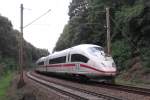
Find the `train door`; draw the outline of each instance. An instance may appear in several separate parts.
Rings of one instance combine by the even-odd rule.
[[[66,63],[70,63],[71,61],[71,56],[70,51],[69,51],[66,58]]]
[[[73,62],[71,60],[71,51],[70,49],[67,55],[67,64],[73,64]],[[74,73],[74,66],[73,65],[69,67],[68,68],[67,72],[72,73]]]
[[[71,54],[71,62],[74,62],[75,64],[75,72],[79,73],[80,72],[81,72],[80,64],[83,63],[87,63],[89,59],[85,56],[82,54]]]
[[[75,67],[76,65],[76,72],[78,73],[80,70],[80,64],[78,63],[76,63]]]
[[[78,54],[73,54],[73,52],[70,56],[70,59],[73,64],[75,64],[75,67],[73,69],[74,73],[79,73],[80,69],[80,61],[78,60],[79,58],[78,59]]]
[[[44,65],[45,68],[46,73],[48,70],[49,59],[46,59],[44,63],[45,67]]]

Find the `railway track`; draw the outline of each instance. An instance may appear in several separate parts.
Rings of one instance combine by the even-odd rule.
[[[88,100],[122,100],[121,98],[107,95],[98,93],[91,92],[87,90],[78,88],[77,87],[69,86],[67,85],[54,82],[49,81],[51,80],[44,79],[35,74],[32,74],[28,72],[27,75],[27,77],[47,87],[51,88],[64,94],[69,96],[70,97],[75,98],[73,99]]]
[[[117,84],[103,83],[95,81],[91,81],[93,82],[89,82],[89,86],[90,84],[95,86],[107,88],[116,90],[123,91],[130,93],[141,95],[146,96],[150,96],[150,89],[143,88],[130,86]]]
[[[143,88],[130,86],[117,84],[113,84],[103,83],[99,83],[99,82],[95,84],[98,86],[107,88],[114,89],[122,91],[125,91],[129,93],[140,94],[138,95],[150,96],[150,89]]]

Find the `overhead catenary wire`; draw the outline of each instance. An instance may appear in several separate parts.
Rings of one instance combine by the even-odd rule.
[[[50,8],[49,10],[34,20],[28,24],[23,27],[24,28],[25,28],[32,24],[36,21],[40,19],[40,18],[44,16],[52,10]]]
[[[21,7],[20,14],[21,16],[20,17],[21,21],[20,19],[20,26],[21,34],[20,39],[19,52],[19,62],[20,74],[20,78],[18,84],[18,88],[22,88],[25,84],[23,76],[23,28],[24,28],[30,25],[36,21],[38,20],[45,15],[50,12],[50,9],[45,13],[31,22],[23,27],[23,12],[24,8],[22,3],[21,5],[20,9]]]

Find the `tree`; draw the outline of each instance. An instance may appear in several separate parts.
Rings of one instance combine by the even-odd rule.
[[[18,59],[19,46],[20,38],[19,40],[20,36],[21,36],[19,31],[18,30],[14,30],[12,25],[11,23],[6,17],[0,16],[0,65],[2,64],[7,69],[8,67],[8,69],[12,67],[17,67]],[[48,51],[49,50],[39,49],[33,46],[25,40],[24,41],[24,61],[26,65],[30,65],[28,67],[34,63],[35,63],[36,60],[43,56],[45,56],[49,54]]]

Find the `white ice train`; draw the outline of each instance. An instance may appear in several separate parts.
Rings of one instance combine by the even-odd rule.
[[[40,58],[36,63],[37,65],[36,71],[48,73],[54,73],[67,75],[74,76],[79,78],[90,79],[102,80],[103,81],[113,82],[114,78],[115,78],[117,69],[115,64],[114,61],[111,56],[107,56],[104,52],[103,48],[99,46],[91,44],[84,44],[76,46],[75,46],[71,48],[61,51],[51,54],[48,56]]]

